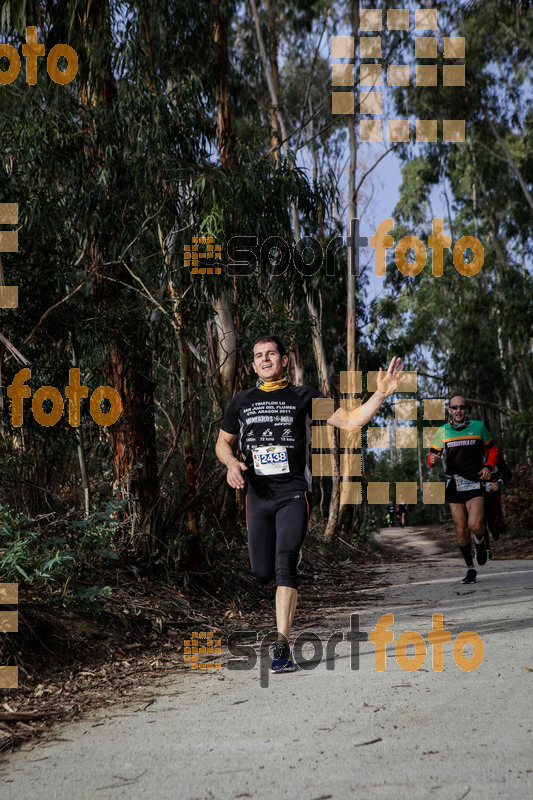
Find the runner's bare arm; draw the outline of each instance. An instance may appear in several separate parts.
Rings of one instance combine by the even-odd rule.
[[[349,411],[340,408],[327,420],[328,424],[352,430],[360,428],[367,424],[375,415],[387,397],[394,393],[407,376],[403,373],[404,368],[400,358],[393,357],[386,373],[380,368],[376,379],[377,385],[377,391],[363,404],[359,408]]]
[[[231,434],[223,430],[220,430],[215,450],[218,458],[227,468],[227,482],[232,488],[239,489],[244,487],[244,480],[241,472],[247,470],[246,465],[235,456],[234,447],[238,438],[238,434]]]

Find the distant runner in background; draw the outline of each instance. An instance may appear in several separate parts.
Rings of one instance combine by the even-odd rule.
[[[387,523],[389,527],[393,527],[394,523],[395,515],[395,504],[393,503],[389,503],[387,511]]]
[[[407,505],[402,494],[398,498],[397,513],[397,517],[399,521],[401,528],[404,528],[407,508]]]
[[[485,490],[481,482],[489,480],[499,458],[499,452],[483,422],[469,419],[467,415],[468,406],[463,396],[453,396],[449,406],[450,421],[437,429],[428,458],[429,468],[435,467],[444,452],[446,457],[445,484],[445,499],[449,504],[456,530],[459,546],[467,567],[467,574],[463,580],[465,584],[476,583],[477,571],[473,563],[471,537],[473,533],[477,564],[484,565],[487,560],[487,547],[485,539],[484,506]]]

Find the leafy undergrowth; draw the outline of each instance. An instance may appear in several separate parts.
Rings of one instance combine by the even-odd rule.
[[[229,543],[223,536],[210,542],[203,571],[172,574],[160,567],[143,576],[136,567],[117,560],[113,567],[100,561],[83,578],[70,576],[68,587],[73,594],[80,588],[94,587],[92,602],[72,603],[72,598],[46,581],[19,584],[19,612],[19,632],[0,637],[0,664],[19,666],[19,688],[0,691],[0,750],[8,750],[26,740],[39,737],[57,721],[74,719],[94,708],[142,696],[143,688],[169,673],[189,669],[183,658],[183,642],[194,631],[211,631],[224,641],[233,630],[248,630],[264,633],[274,628],[274,587],[261,587],[251,576],[244,533]],[[319,540],[319,526],[308,534],[300,574],[300,599],[297,621],[298,627],[321,624],[325,610],[362,600],[359,587],[369,585],[370,562],[378,558],[369,545],[338,542],[326,545]],[[110,587],[108,592],[96,592],[102,586]]]

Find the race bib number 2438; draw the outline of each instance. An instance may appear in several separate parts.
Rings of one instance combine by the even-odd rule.
[[[256,475],[275,475],[289,472],[287,447],[271,445],[271,446],[255,448],[253,451],[253,461]]]

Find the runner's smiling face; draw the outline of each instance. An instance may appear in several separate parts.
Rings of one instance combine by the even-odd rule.
[[[452,419],[455,424],[461,424],[465,419],[467,414],[466,401],[462,396],[454,396],[450,401],[449,413]],[[459,408],[453,409],[452,406],[463,406],[463,408]]]
[[[257,343],[254,348],[254,356],[252,366],[257,375],[264,381],[277,381],[283,378],[284,371],[288,363],[288,358],[285,354],[282,358],[274,342]]]

